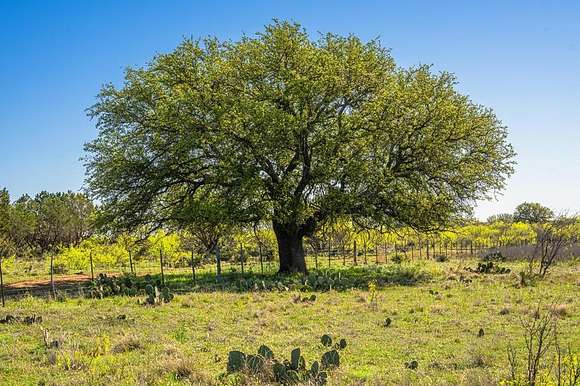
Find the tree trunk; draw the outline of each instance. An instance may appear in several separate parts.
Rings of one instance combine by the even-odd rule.
[[[293,224],[281,224],[273,221],[273,229],[277,240],[280,263],[279,273],[292,273],[297,272],[305,274],[307,273],[303,243],[304,234],[300,226]]]

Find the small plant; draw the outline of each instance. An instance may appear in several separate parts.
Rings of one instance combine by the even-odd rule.
[[[43,320],[41,316],[34,315],[26,316],[23,318],[19,316],[14,316],[9,314],[4,317],[5,318],[0,319],[0,324],[13,323],[23,323],[29,325],[34,324],[38,324],[42,323]]]
[[[136,296],[139,292],[140,288],[140,284],[135,275],[129,274],[124,274],[118,277],[112,276],[108,276],[101,272],[94,281],[91,282],[91,285],[88,291],[88,297],[101,298],[120,295],[127,296]]]
[[[383,327],[388,328],[392,323],[392,322],[391,318],[387,317],[384,321],[383,323]]]
[[[506,261],[506,257],[499,251],[493,251],[483,256],[482,260],[486,262],[504,262]]]
[[[258,378],[265,382],[277,382],[284,385],[292,385],[300,383],[307,383],[313,385],[323,385],[327,383],[328,371],[340,366],[340,356],[339,351],[347,347],[347,343],[345,339],[341,339],[333,345],[332,338],[328,335],[323,335],[321,339],[322,346],[331,349],[323,354],[320,361],[315,361],[309,366],[306,365],[306,360],[301,354],[300,348],[296,348],[291,351],[290,360],[279,360],[275,358],[274,354],[270,348],[264,345],[260,346],[256,354],[249,354],[239,351],[232,351],[228,354],[227,373],[245,373]]]
[[[370,297],[369,302],[372,308],[376,310],[378,306],[377,301],[377,284],[376,280],[371,280],[368,284],[368,288],[370,293]]]
[[[502,267],[492,261],[488,261],[483,263],[478,263],[477,269],[473,269],[469,267],[466,267],[465,270],[470,272],[482,274],[507,274],[512,271],[508,268]]]
[[[399,253],[395,253],[391,259],[392,262],[396,264],[401,264],[405,262],[408,262],[409,260],[406,255]]]
[[[418,362],[415,360],[411,360],[413,361],[405,362],[405,367],[412,370],[416,370],[418,367]]]
[[[299,302],[306,303],[311,303],[315,302],[317,297],[316,296],[315,294],[311,294],[313,295],[303,297],[299,294],[298,294],[293,297],[294,304],[295,303],[301,303]]]
[[[168,287],[162,287],[160,290],[158,287],[151,284],[148,284],[145,289],[147,296],[144,303],[146,305],[160,305],[165,303],[169,303],[174,297],[170,291]]]

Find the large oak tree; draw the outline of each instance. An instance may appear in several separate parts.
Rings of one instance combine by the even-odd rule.
[[[447,72],[434,74],[428,66],[401,69],[378,41],[363,42],[355,36],[325,35],[314,41],[296,24],[275,21],[253,37],[245,36],[240,41],[186,40],[171,53],[158,55],[145,68],[127,69],[123,86],[106,85],[89,111],[99,130],[98,138],[86,145],[87,189],[102,203],[106,221],[116,229],[182,226],[219,219],[231,224],[270,221],[277,238],[281,272],[306,271],[302,238],[311,235],[321,224],[337,216],[348,216],[363,226],[410,226],[420,230],[442,227],[469,210],[474,201],[502,188],[512,169],[513,150],[506,140],[506,129],[490,109],[476,104],[455,90],[455,77]]]

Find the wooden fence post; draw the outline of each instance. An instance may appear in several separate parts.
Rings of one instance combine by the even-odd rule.
[[[329,239],[328,246],[328,266],[330,269],[331,265],[331,246],[330,241]]]
[[[364,262],[366,266],[368,264],[367,259],[367,248],[366,239],[364,242]]]
[[[261,271],[262,276],[264,274],[263,257],[262,249],[262,245],[263,244],[259,243],[259,255]]]
[[[191,260],[192,274],[193,286],[197,285],[196,284],[196,276],[195,269],[194,256],[194,252],[192,249],[191,254]]]
[[[132,254],[130,250],[129,251],[129,258],[130,268],[131,274],[134,274],[132,258]]]
[[[343,262],[343,266],[346,265],[346,254],[345,245],[342,245]]]
[[[357,265],[357,252],[358,254],[357,248],[357,244],[356,240],[354,240],[354,244],[353,247],[354,245],[353,253],[354,265]]]
[[[240,256],[241,272],[242,276],[244,273],[244,253],[243,246],[240,242]]]
[[[56,299],[56,293],[54,280],[53,276],[54,266],[53,261],[54,263],[54,254],[51,253],[50,264],[50,280],[53,297],[53,299]]]
[[[161,281],[162,285],[165,285],[164,274],[163,254],[163,251],[161,247],[160,249],[160,265],[161,277]]]
[[[221,278],[221,253],[218,242],[215,246],[216,264],[216,276],[219,281]]]
[[[91,250],[90,255],[90,261],[91,277],[91,281],[94,281],[94,275],[93,258],[93,254]]]
[[[2,263],[3,259],[1,257],[0,260],[0,294],[2,303],[2,307],[5,307],[5,298],[4,289],[3,276]]]

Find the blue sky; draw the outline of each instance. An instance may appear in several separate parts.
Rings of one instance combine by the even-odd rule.
[[[184,37],[216,36],[223,39],[237,39],[242,33],[253,34],[275,17],[300,22],[314,37],[317,32],[353,33],[364,39],[380,37],[384,45],[390,48],[399,65],[433,64],[435,69],[452,71],[458,76],[460,90],[477,102],[492,108],[509,128],[510,140],[518,154],[516,171],[503,194],[493,201],[480,203],[475,212],[480,219],[494,213],[510,211],[522,201],[538,201],[556,210],[580,211],[580,1],[574,1],[291,1],[25,1],[0,0],[0,187],[6,186],[14,198],[24,193],[33,194],[42,191],[79,190],[83,185],[82,145],[96,136],[94,125],[85,115],[85,109],[93,103],[101,85],[108,82],[120,83],[125,67],[144,65],[155,53],[171,51]]]

